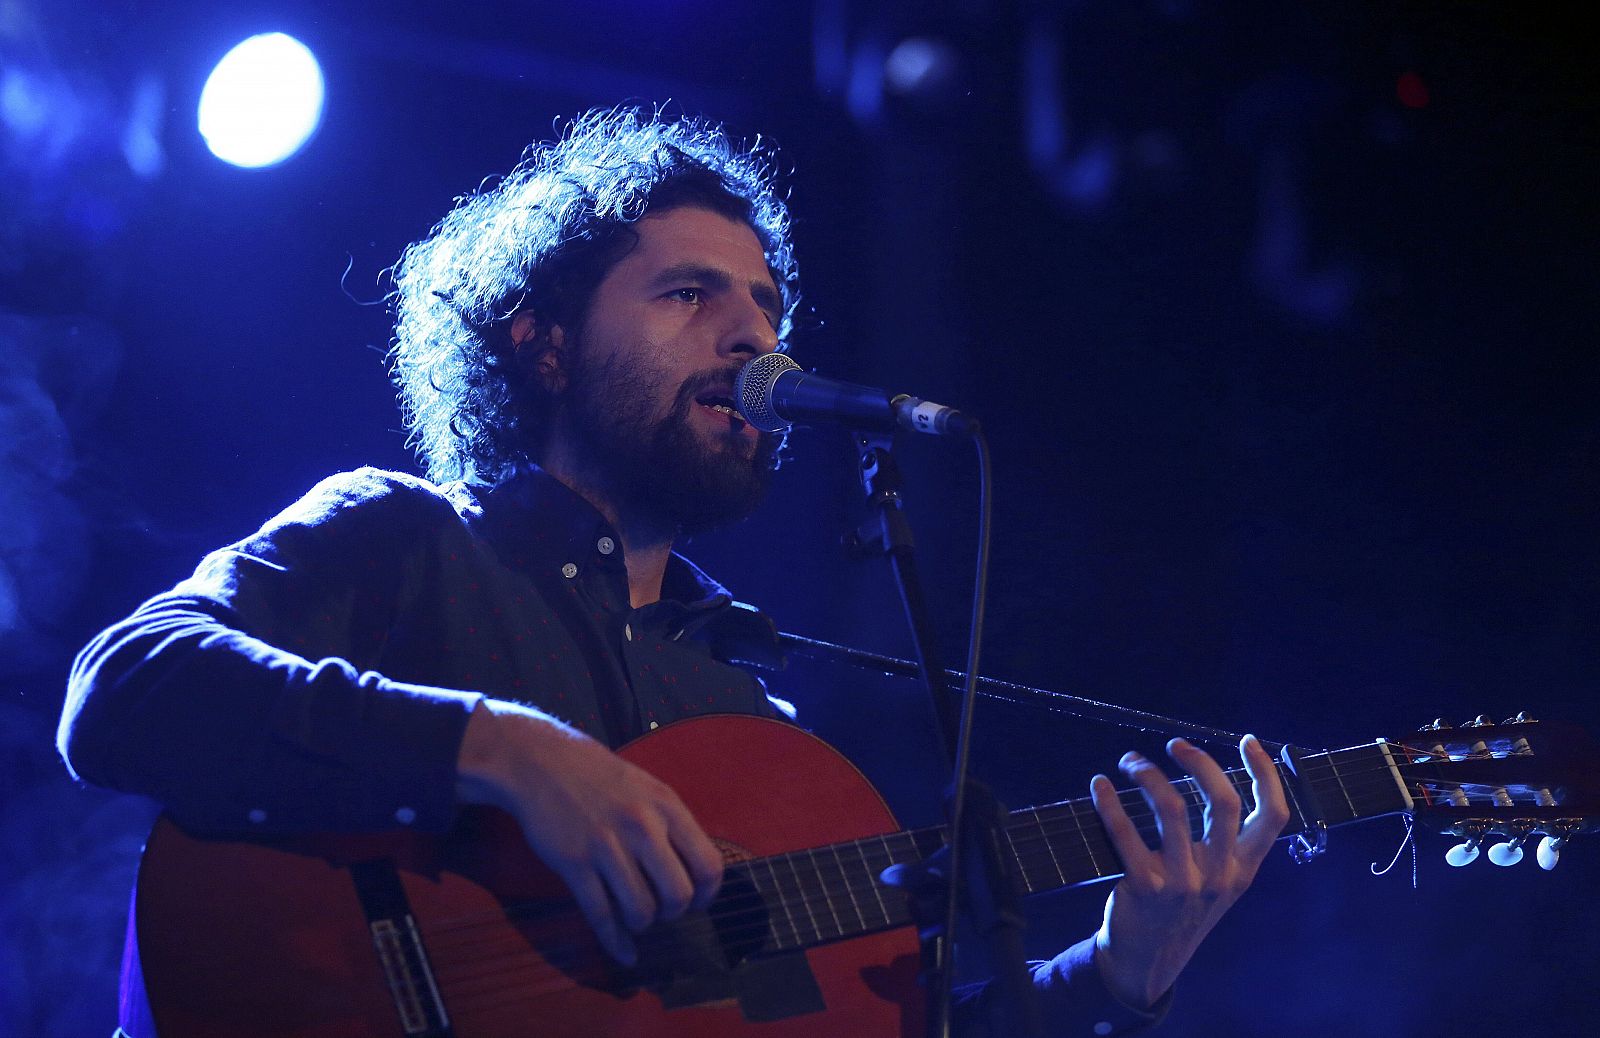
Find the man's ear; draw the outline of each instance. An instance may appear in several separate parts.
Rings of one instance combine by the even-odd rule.
[[[545,325],[532,310],[524,308],[514,315],[509,331],[517,367],[529,376],[537,379],[546,392],[556,394],[564,391],[568,382],[565,362],[564,331],[560,325],[554,324]]]

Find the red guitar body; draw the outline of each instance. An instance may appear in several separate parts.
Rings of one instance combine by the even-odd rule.
[[[449,836],[338,837],[264,843],[193,838],[163,817],[150,837],[141,866],[135,905],[137,953],[159,1038],[339,1038],[448,1034],[460,1038],[555,1036],[912,1036],[923,1031],[918,942],[906,926],[793,953],[804,954],[827,1009],[767,1022],[751,1022],[732,998],[667,1008],[654,991],[600,979],[613,972],[554,876],[531,854],[510,816],[487,809],[468,812]],[[821,741],[781,721],[716,715],[667,726],[624,748],[620,755],[672,785],[730,860],[765,856],[895,831],[892,813],[856,768]],[[348,866],[376,859],[392,863],[422,940],[448,1025],[408,1029]]]

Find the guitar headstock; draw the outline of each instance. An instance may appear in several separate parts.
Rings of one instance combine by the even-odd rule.
[[[1478,858],[1480,846],[1487,844],[1487,858],[1496,865],[1511,866],[1522,859],[1524,845],[1533,841],[1541,868],[1553,869],[1565,844],[1571,837],[1600,829],[1600,775],[1594,741],[1576,726],[1538,722],[1521,713],[1496,725],[1483,715],[1457,728],[1438,720],[1394,745],[1399,772],[1413,800],[1412,814],[1418,824],[1461,839],[1445,856],[1450,865],[1465,865]]]

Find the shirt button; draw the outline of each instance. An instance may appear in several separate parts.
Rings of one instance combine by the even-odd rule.
[[[597,542],[597,549],[603,555],[611,555],[614,551],[616,546],[615,541],[611,538],[603,535]]]
[[[650,721],[649,727],[652,731],[660,727],[660,723],[657,721]]]
[[[623,633],[626,640],[632,641],[633,637],[631,630],[631,624],[625,624]]]
[[[249,811],[247,815],[248,820],[254,824],[261,824],[265,822],[267,818],[266,812],[262,809],[256,808]]]
[[[411,808],[402,806],[395,811],[394,819],[403,825],[410,825],[416,820],[416,812]]]
[[[575,578],[578,572],[578,567],[573,563],[568,563],[563,565],[561,571],[564,577],[570,579]]]

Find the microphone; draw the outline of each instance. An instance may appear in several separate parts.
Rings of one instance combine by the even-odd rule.
[[[764,432],[782,432],[795,422],[842,424],[864,430],[887,432],[900,426],[922,433],[967,438],[976,434],[979,422],[955,409],[903,394],[891,396],[886,391],[835,380],[803,370],[786,354],[770,353],[752,359],[738,372],[735,385],[735,405],[747,422]]]

